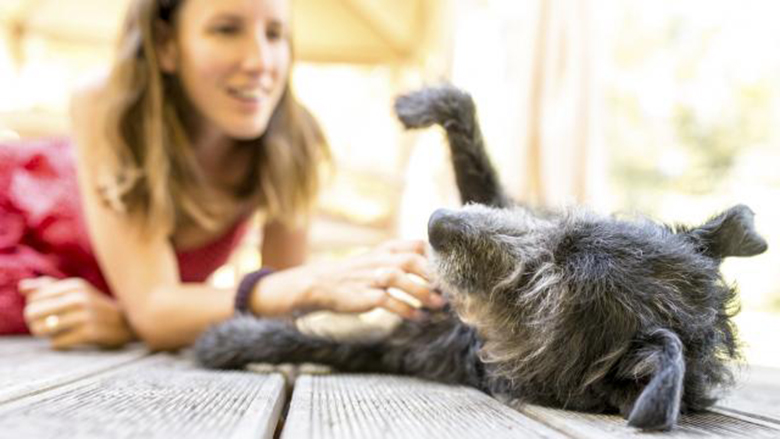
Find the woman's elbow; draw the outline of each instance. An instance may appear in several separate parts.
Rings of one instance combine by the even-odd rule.
[[[149,350],[153,352],[166,351],[175,351],[187,346],[179,341],[170,338],[157,335],[149,335],[143,336],[143,335],[139,338]]]
[[[151,351],[173,351],[185,347],[181,342],[170,336],[165,334],[153,324],[140,324],[136,325],[135,332],[142,343]]]
[[[160,307],[151,307],[143,312],[137,314],[131,319],[134,330],[139,339],[152,351],[173,351],[184,347],[188,344],[180,338],[179,334],[181,331],[171,326],[175,321],[166,310]]]

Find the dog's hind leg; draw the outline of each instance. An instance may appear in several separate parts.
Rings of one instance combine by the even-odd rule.
[[[406,128],[425,128],[435,124],[441,125],[445,130],[448,137],[458,189],[463,203],[477,203],[497,207],[506,207],[511,204],[505,194],[495,170],[486,152],[473,101],[470,95],[452,86],[442,86],[433,88],[428,88],[399,97],[395,103],[395,112]]]
[[[650,380],[634,403],[628,416],[628,425],[646,430],[667,430],[673,427],[679,415],[683,388],[683,380],[685,373],[685,366],[682,343],[677,335],[670,331],[663,329],[658,329],[647,336],[647,346],[642,349],[638,363],[634,366],[636,376],[650,375]]]
[[[705,254],[718,259],[731,256],[738,256],[743,257],[757,255],[767,251],[767,243],[755,230],[753,210],[744,205],[737,205],[718,215],[699,227],[683,231],[701,247]]]

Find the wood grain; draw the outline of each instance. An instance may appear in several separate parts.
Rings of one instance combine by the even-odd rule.
[[[157,355],[110,372],[91,377],[9,403],[0,405],[0,432],[2,437],[25,438],[137,438],[272,438],[284,404],[285,395],[283,378],[277,374],[264,375],[245,372],[220,372],[198,369],[192,363],[173,356]]]
[[[45,340],[11,337],[9,338],[0,338],[0,403],[55,387],[136,361],[148,355],[147,351],[138,345],[116,352],[93,350],[53,351]]]
[[[450,386],[399,376],[339,374],[335,375],[304,375],[297,379],[289,411],[282,434],[282,439],[314,438],[353,438],[357,439],[376,438],[422,439],[439,438],[455,439],[460,438],[562,438],[566,436],[517,412],[475,389],[461,386]]]

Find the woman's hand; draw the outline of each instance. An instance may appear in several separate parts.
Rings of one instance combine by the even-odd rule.
[[[32,334],[36,336],[49,338],[54,349],[66,349],[79,345],[96,345],[102,347],[113,348],[120,347],[136,338],[117,302],[112,298],[98,291],[88,282],[82,279],[74,278],[60,280],[48,277],[21,280],[19,290],[27,299],[24,311],[24,318]]]
[[[301,278],[311,279],[311,283],[305,290],[304,296],[298,304],[298,308],[307,309],[325,309],[337,312],[355,313],[368,311],[380,307],[409,319],[422,319],[427,314],[408,303],[393,296],[388,290],[392,288],[399,290],[420,301],[423,307],[437,309],[443,307],[445,303],[444,299],[432,290],[429,283],[430,279],[427,269],[427,244],[423,241],[391,241],[369,252],[359,256],[340,261],[321,264],[311,264],[280,273]],[[262,296],[265,285],[261,284],[261,292],[254,297]],[[273,276],[266,279],[270,282],[274,281]],[[267,285],[271,290],[273,285]]]

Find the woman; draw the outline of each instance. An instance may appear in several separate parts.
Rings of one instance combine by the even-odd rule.
[[[26,300],[23,316],[26,328],[5,328],[5,332],[29,332],[50,339],[56,349],[85,344],[114,347],[139,338],[153,349],[174,349],[191,344],[206,327],[230,317],[236,308],[262,316],[283,316],[300,310],[327,309],[342,312],[361,312],[380,306],[407,318],[420,318],[423,313],[386,293],[388,287],[400,288],[431,308],[444,305],[426,282],[424,242],[390,242],[362,256],[335,263],[303,265],[306,243],[305,213],[316,193],[318,164],[328,155],[318,127],[309,114],[295,101],[289,90],[291,58],[289,6],[287,0],[134,0],[122,37],[118,59],[107,79],[90,84],[74,96],[71,107],[78,192],[74,213],[47,220],[29,213],[47,201],[33,203],[17,190],[0,203],[23,219],[33,238],[26,231],[9,254],[7,238],[5,255],[27,255],[29,261],[14,275],[25,278],[16,290],[0,289],[0,303],[20,303],[9,294],[22,294]],[[203,284],[207,275],[225,261],[249,218],[258,208],[265,216],[262,252],[265,269],[243,279],[238,294]],[[42,182],[54,175],[60,196],[75,179],[67,157],[69,143],[36,148],[28,145],[23,160],[24,173],[34,169],[36,178],[16,179],[4,187],[19,188],[19,181]],[[13,307],[0,308],[7,322],[14,320]],[[5,147],[1,153],[14,156],[13,148]]]

